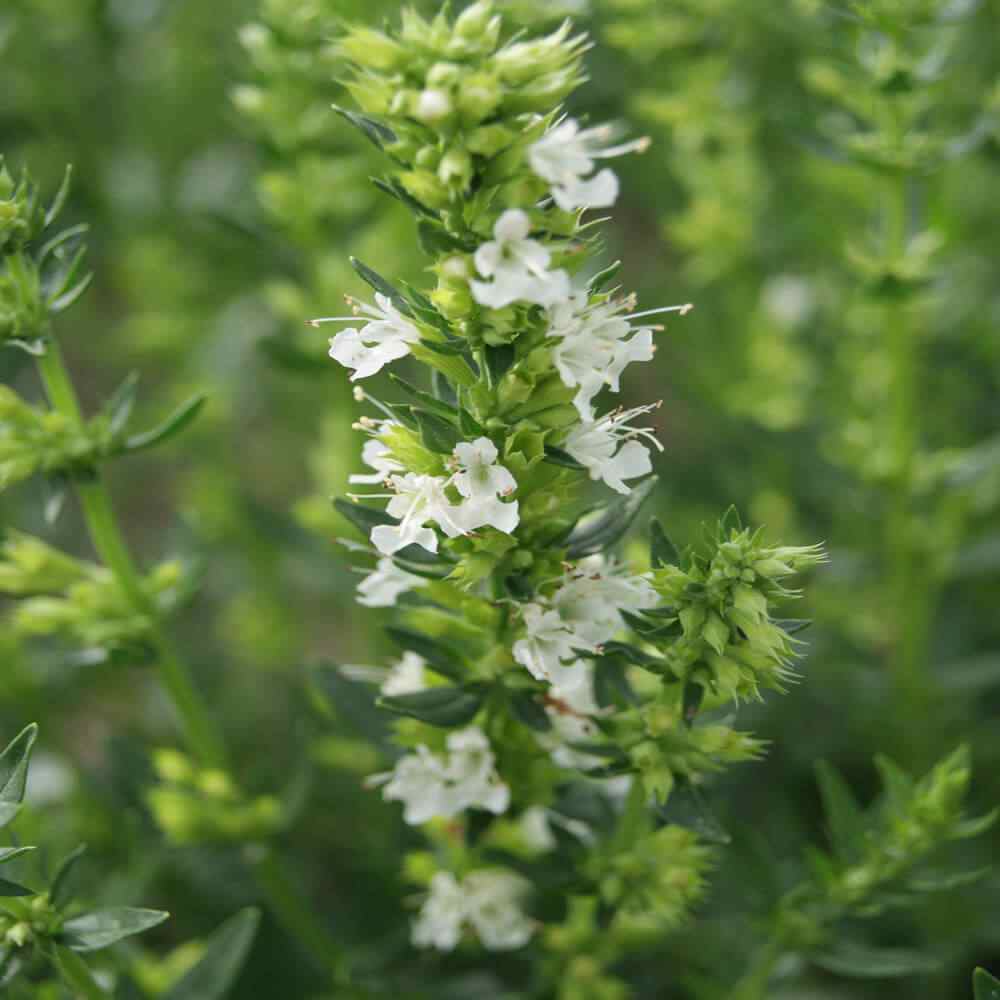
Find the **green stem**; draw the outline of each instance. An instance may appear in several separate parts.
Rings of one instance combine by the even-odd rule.
[[[786,951],[784,943],[779,936],[774,935],[755,957],[750,967],[737,983],[730,994],[731,1000],[765,1000],[768,996],[768,988],[776,966]]]
[[[75,953],[66,949],[57,947],[52,949],[50,956],[66,986],[72,991],[73,996],[85,1000],[107,1000],[108,994],[94,979],[89,969],[81,958]]]
[[[315,913],[304,901],[305,896],[303,890],[289,872],[286,861],[269,845],[256,863],[257,878],[267,894],[273,911],[293,939],[303,947],[320,969],[331,976],[334,984],[345,985],[349,982],[349,973],[342,949]]]
[[[192,752],[205,766],[224,766],[226,761],[225,747],[187,666],[179,656],[165,630],[155,603],[146,592],[115,515],[108,489],[96,469],[91,477],[77,481],[77,490],[93,546],[135,608],[152,622],[151,637],[156,649],[160,677],[180,719],[185,737]],[[300,940],[324,971],[332,973],[335,982],[342,981],[345,973],[340,957],[341,950],[320,921],[303,902],[303,895],[294,886],[280,857],[268,846],[264,859],[258,866],[260,881],[273,910],[292,936]],[[52,407],[79,424],[83,424],[83,415],[58,344],[50,336],[45,354],[39,358],[39,371]],[[91,995],[104,997],[103,992]]]
[[[930,568],[924,565],[915,529],[912,503],[915,469],[919,443],[920,345],[914,328],[911,304],[905,299],[891,306],[886,321],[893,375],[889,412],[888,440],[895,464],[887,535],[888,581],[893,619],[893,648],[891,665],[896,685],[903,703],[908,742],[913,739],[913,728],[920,729],[926,703],[926,664],[934,597]],[[905,173],[889,178],[885,198],[887,229],[887,256],[893,265],[905,257],[908,234],[908,178]]]
[[[225,760],[225,751],[210,715],[187,667],[178,656],[163,630],[156,604],[147,593],[120,529],[107,488],[98,469],[88,478],[77,480],[76,487],[87,526],[94,548],[136,610],[151,620],[153,642],[156,648],[159,673],[178,714],[185,737],[192,752],[206,765],[221,766]],[[39,371],[53,409],[79,424],[83,423],[82,411],[57,342],[49,337],[45,352],[38,360]]]

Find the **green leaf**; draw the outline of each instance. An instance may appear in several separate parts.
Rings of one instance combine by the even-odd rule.
[[[817,780],[827,824],[831,845],[838,857],[845,861],[851,860],[862,845],[866,827],[865,818],[846,783],[838,772],[825,761],[819,760],[815,766]]]
[[[685,682],[682,695],[682,713],[685,724],[691,726],[696,718],[705,694],[705,689],[703,685],[695,680],[690,679]]]
[[[552,727],[551,721],[536,693],[529,691],[518,691],[511,694],[510,700],[511,712],[516,719],[526,726],[538,732],[548,732]]]
[[[32,896],[36,894],[34,890],[23,885],[6,879],[0,878],[0,897],[15,897]]]
[[[463,409],[459,411],[459,426],[462,433],[466,440],[474,439],[479,437],[486,436],[486,430],[467,410]]]
[[[13,846],[0,848],[0,865],[6,862],[33,851],[37,848],[31,846],[23,846],[19,847]]]
[[[462,680],[466,673],[459,656],[453,649],[437,640],[418,632],[397,626],[390,626],[386,630],[387,635],[403,649],[414,652],[421,656],[432,670],[454,680]]]
[[[249,952],[259,924],[260,914],[256,909],[249,908],[241,911],[221,925],[208,940],[204,955],[175,985],[162,996],[161,1000],[222,1000],[233,986]]]
[[[417,422],[423,443],[429,450],[439,454],[450,454],[461,440],[459,432],[453,424],[427,411],[412,407],[411,412]]]
[[[131,415],[134,406],[139,378],[138,372],[132,371],[103,405],[102,411],[108,421],[108,428],[113,438],[120,434],[124,429]]]
[[[352,266],[359,276],[377,292],[388,297],[396,308],[405,315],[412,316],[412,311],[408,303],[399,290],[380,275],[352,255],[349,259]]]
[[[18,804],[23,801],[31,752],[36,741],[38,730],[37,724],[33,723],[23,729],[0,754],[0,805],[9,804]]]
[[[109,996],[93,977],[88,967],[82,958],[73,952],[64,948],[55,948],[53,954],[54,963],[66,985],[73,991],[74,1000],[81,998],[85,1000],[100,1000]]]
[[[399,521],[384,511],[361,504],[352,502],[336,497],[333,501],[334,508],[356,527],[367,540],[372,528],[381,525],[397,525]]]
[[[0,829],[9,824],[16,816],[19,812],[21,808],[21,804],[16,802],[0,802]]]
[[[596,274],[589,282],[589,288],[592,293],[597,293],[601,291],[616,277],[620,270],[622,265],[622,260],[617,260]]]
[[[1000,981],[983,968],[977,968],[974,972],[973,978],[974,994],[974,1000],[1000,1000]]]
[[[167,912],[148,909],[127,907],[116,907],[83,914],[65,921],[60,936],[60,942],[75,952],[88,952],[103,949],[123,939],[146,931],[160,924],[170,916]]]
[[[631,525],[644,502],[655,488],[657,477],[651,476],[633,488],[630,494],[621,497],[606,505],[596,514],[574,527],[566,541],[567,557],[574,559],[593,554],[609,548],[622,538]]]
[[[865,945],[844,942],[828,951],[811,956],[811,960],[820,967],[832,973],[853,978],[890,978],[924,974],[935,971],[941,965],[938,960],[925,952],[907,949],[891,948],[876,948]]]
[[[389,380],[401,388],[437,416],[450,421],[458,420],[459,410],[454,406],[441,400],[429,393],[419,389],[404,379],[393,373],[389,373]]]
[[[378,706],[395,713],[411,717],[431,725],[450,728],[464,725],[471,721],[482,706],[483,700],[482,691],[466,688],[448,686],[431,688],[426,690],[397,696],[382,696],[377,701]]]
[[[487,370],[487,374],[492,384],[496,385],[503,376],[512,366],[516,358],[516,350],[512,344],[504,344],[502,345],[486,345],[483,349],[483,355]]]
[[[440,221],[440,214],[424,204],[410,194],[398,181],[390,177],[383,178],[371,177],[372,183],[380,190],[401,202],[408,207],[417,215],[436,222]]]
[[[71,164],[67,164],[61,184],[46,213],[44,221],[44,227],[47,228],[52,224],[61,212],[65,205],[68,198],[71,187],[73,168]]]
[[[196,418],[207,400],[207,394],[199,393],[189,399],[182,404],[162,422],[149,430],[127,438],[124,445],[125,451],[132,452],[147,449],[168,440],[178,434]]]
[[[373,118],[338,106],[332,105],[333,110],[362,132],[375,146],[381,150],[387,145],[395,144],[397,137],[391,128]]]
[[[49,891],[49,895],[52,905],[58,909],[64,906],[71,898],[70,888],[71,880],[70,876],[80,858],[86,853],[87,845],[80,843],[60,864]]]
[[[555,446],[549,445],[545,445],[545,459],[552,464],[572,469],[576,471],[584,470],[586,468],[571,455],[567,452]]]
[[[650,561],[653,568],[671,565],[678,565],[680,561],[680,553],[657,518],[653,518],[650,523]]]

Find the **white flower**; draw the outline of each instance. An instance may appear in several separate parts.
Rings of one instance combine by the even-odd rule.
[[[363,443],[361,458],[363,463],[376,470],[374,474],[351,474],[348,481],[353,484],[372,484],[385,482],[391,474],[405,471],[405,467],[393,457],[390,448],[377,437],[371,437]]]
[[[438,89],[426,89],[421,92],[417,100],[415,112],[415,117],[424,122],[429,123],[437,122],[452,112],[452,103],[448,93]]]
[[[537,679],[551,682],[553,675],[559,672],[564,660],[571,660],[576,658],[574,636],[567,628],[557,611],[547,610],[540,604],[530,603],[523,606],[522,611],[526,633],[525,637],[515,642],[512,648],[512,654],[515,660],[526,668]]]
[[[637,438],[645,438],[661,451],[662,447],[653,435],[652,428],[634,428],[627,424],[632,418],[656,408],[658,403],[622,411],[615,411],[591,423],[582,423],[573,428],[562,445],[563,449],[589,470],[591,479],[601,479],[610,487],[623,494],[632,492],[625,480],[639,478],[651,472],[652,466],[648,450]]]
[[[594,174],[595,160],[614,157],[633,151],[643,151],[648,145],[648,139],[641,139],[615,146],[606,146],[607,142],[614,138],[615,128],[607,125],[581,130],[574,119],[568,118],[555,125],[528,149],[530,166],[538,176],[550,183],[552,196],[558,206],[566,211],[588,208],[610,207],[615,203],[619,190],[618,179],[612,170],[605,168]]]
[[[426,663],[423,658],[414,652],[408,651],[391,668],[380,686],[380,694],[394,696],[419,692],[427,688],[424,668]]]
[[[528,238],[531,226],[529,217],[523,210],[513,209],[504,212],[494,226],[494,241],[485,243],[477,249],[474,259],[478,273],[491,282],[471,280],[470,287],[477,302],[491,308],[502,308],[516,301],[529,302],[549,306],[568,297],[570,290],[568,274],[563,269],[548,271],[551,255],[549,250],[537,241]]]
[[[437,872],[432,880],[429,893],[413,926],[412,941],[416,947],[432,947],[448,952],[458,945],[464,924],[471,924],[486,948],[492,950],[512,950],[522,946],[530,939],[535,925],[522,911],[520,903],[530,887],[523,877],[502,869],[482,869],[469,873],[461,883],[449,872]]]
[[[494,767],[495,759],[485,735],[475,726],[448,734],[446,755],[435,754],[422,744],[417,747],[415,753],[403,756],[389,775],[377,775],[370,779],[373,783],[385,783],[383,794],[386,799],[404,802],[404,820],[410,825],[419,825],[435,817],[450,818],[471,807],[483,808],[496,814],[504,813],[509,804],[510,794],[508,786],[500,781]]]
[[[620,609],[639,610],[655,606],[659,598],[649,581],[643,576],[627,576],[617,572],[614,564],[604,567],[603,563],[590,572],[578,572],[572,575],[554,593],[551,600],[552,607],[557,611],[566,628],[570,629],[579,640],[578,647],[594,648],[610,640],[623,624],[620,614]]]
[[[370,607],[390,607],[395,605],[398,598],[401,594],[421,585],[424,581],[419,577],[400,569],[389,556],[378,559],[376,567],[358,586],[358,603]]]
[[[370,321],[359,329],[352,327],[344,329],[330,340],[329,356],[354,372],[351,377],[352,381],[374,375],[386,364],[410,354],[410,345],[420,340],[419,329],[398,311],[387,296],[375,293],[375,306],[351,302],[359,314],[370,317]],[[310,321],[313,326],[328,322],[355,322],[358,316],[344,317],[327,317]]]
[[[413,926],[411,938],[414,946],[422,948],[433,947],[441,951],[452,951],[459,942],[466,915],[464,890],[450,872],[438,872],[433,876],[430,886],[430,891]]]
[[[512,950],[523,946],[531,938],[535,925],[522,911],[520,902],[530,887],[525,879],[511,872],[498,869],[485,869],[472,872],[462,882],[466,895],[465,903],[467,916],[484,946],[490,950]]]
[[[454,450],[454,462],[458,469],[450,480],[464,499],[458,508],[456,519],[467,532],[488,525],[509,534],[514,531],[519,522],[518,501],[504,502],[499,497],[509,495],[518,487],[514,476],[503,466],[495,463],[499,453],[489,438],[481,437],[470,443],[459,443]]]
[[[439,477],[407,473],[403,476],[393,475],[388,482],[396,492],[387,505],[387,512],[401,522],[396,525],[378,525],[371,530],[371,541],[382,554],[390,555],[410,544],[416,544],[433,553],[437,551],[438,539],[433,529],[425,526],[428,521],[436,522],[449,537],[455,537],[464,531],[454,520],[455,510],[444,492],[448,480]]]

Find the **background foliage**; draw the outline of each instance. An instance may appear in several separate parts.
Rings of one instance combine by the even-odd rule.
[[[850,4],[596,0],[564,5],[597,39],[573,113],[629,120],[655,140],[649,153],[621,163],[622,193],[608,250],[643,303],[694,300],[696,311],[662,337],[656,361],[631,381],[636,401],[660,396],[661,489],[649,506],[678,538],[692,538],[731,503],[790,544],[825,538],[832,562],[808,584],[809,653],[792,694],[752,709],[752,730],[772,744],[766,761],[737,768],[712,790],[719,824],[732,837],[700,918],[632,972],[639,996],[716,997],[699,985],[708,975],[735,982],[774,929],[768,914],[807,871],[806,847],[832,847],[815,761],[832,764],[864,803],[877,792],[876,752],[920,773],[964,740],[972,748],[974,815],[1000,802],[998,567],[1000,308],[996,255],[1000,8],[994,3],[878,3],[890,51],[869,52]],[[211,397],[198,422],[164,449],[112,465],[109,475],[135,549],[147,566],[179,553],[202,581],[179,620],[179,634],[231,743],[244,790],[282,796],[310,775],[309,802],[287,834],[300,888],[361,963],[395,960],[417,996],[501,996],[512,970],[464,955],[442,961],[407,955],[407,892],[397,865],[413,834],[360,781],[379,765],[379,725],[349,682],[336,692],[332,721],[305,695],[310,664],[384,662],[394,654],[372,614],[356,614],[353,579],[334,541],[346,528],[327,500],[343,489],[359,446],[348,384],[303,319],[334,311],[343,294],[363,291],[346,257],[377,258],[382,273],[418,278],[410,216],[368,184],[377,152],[328,107],[345,101],[329,39],[344,17],[373,21],[395,4],[302,0],[199,4],[154,0],[11,0],[0,14],[0,149],[13,165],[27,164],[51,192],[69,161],[76,167],[68,221],[90,221],[94,284],[60,333],[90,411],[134,368],[143,372],[139,414],[150,423],[198,389]],[[262,896],[252,851],[165,843],[150,811],[151,746],[174,746],[171,718],[150,672],[127,657],[81,657],[55,641],[22,641],[12,627],[0,634],[5,666],[0,725],[4,744],[33,719],[42,725],[20,836],[58,855],[87,840],[86,891],[108,904],[141,901],[174,914],[130,953],[140,997],[172,977],[168,953]],[[902,947],[937,960],[900,978],[869,980],[785,958],[774,997],[969,997],[969,969],[998,963],[997,876],[990,874],[852,928],[857,941]],[[323,997],[324,979],[268,914],[236,995]],[[3,520],[90,557],[74,504],[45,527],[46,486],[34,479],[3,494]],[[38,393],[27,355],[2,352],[2,379],[30,398]],[[985,867],[1000,844],[996,831],[957,847],[961,869]],[[533,4],[507,4],[521,22],[538,17]]]

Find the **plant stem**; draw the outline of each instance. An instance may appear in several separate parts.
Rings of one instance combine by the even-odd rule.
[[[913,746],[914,731],[921,731],[926,699],[926,661],[934,599],[930,566],[925,566],[915,529],[912,502],[915,466],[919,442],[920,345],[913,325],[911,305],[906,298],[890,306],[887,323],[892,372],[888,436],[895,467],[887,533],[888,588],[892,605],[893,625],[892,670],[903,705],[909,756],[923,757]],[[888,179],[885,197],[887,254],[893,265],[905,257],[908,234],[908,174],[901,173]]]
[[[185,738],[192,752],[207,766],[221,766],[225,760],[225,751],[210,715],[187,667],[177,655],[163,628],[155,603],[144,590],[142,581],[122,534],[112,506],[109,493],[99,469],[87,478],[77,480],[75,484],[91,540],[94,548],[136,610],[150,620],[152,640],[156,649],[160,677],[177,711]],[[38,360],[39,371],[53,409],[79,424],[83,423],[82,411],[57,342],[49,337],[45,352]]]
[[[108,489],[96,469],[92,475],[75,483],[93,546],[135,608],[151,621],[151,637],[155,646],[160,677],[179,717],[188,747],[204,766],[226,766],[225,747],[189,669],[177,653],[164,627],[155,603],[146,592],[115,515]],[[343,981],[345,975],[341,950],[322,923],[306,905],[287,872],[285,863],[269,845],[257,869],[260,882],[274,912],[292,936],[300,940],[322,969],[333,975],[335,983]],[[45,354],[38,359],[39,372],[53,409],[82,426],[83,416],[77,396],[57,342],[49,336]]]
[[[314,911],[305,903],[302,889],[290,873],[286,861],[271,846],[265,846],[262,855],[256,862],[258,880],[266,891],[275,914],[295,941],[299,943],[321,969],[332,977],[334,984],[346,985],[349,977],[342,949],[333,939],[328,929],[318,918]]]

